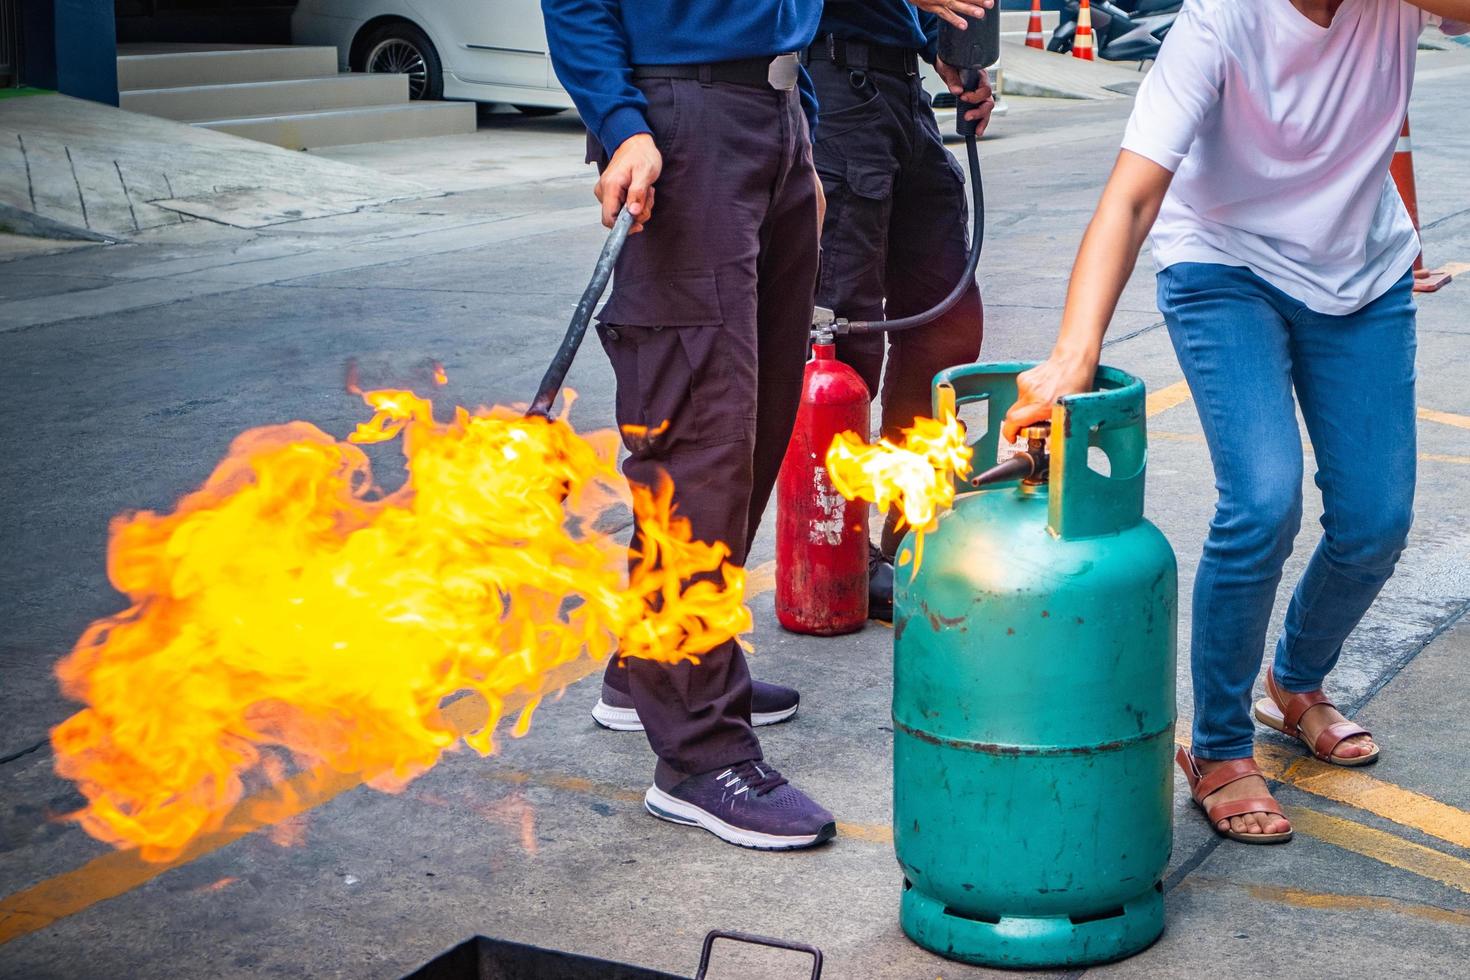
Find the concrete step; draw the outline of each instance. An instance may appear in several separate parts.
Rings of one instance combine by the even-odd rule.
[[[197,121],[310,112],[332,109],[405,103],[410,99],[407,75],[375,74],[341,74],[321,77],[127,90],[120,93],[120,108],[178,121]]]
[[[119,45],[117,61],[118,81],[120,91],[294,79],[334,75],[338,73],[338,51],[332,46],[251,46],[184,44]]]
[[[471,102],[411,102],[396,105],[346,108],[307,113],[246,117],[194,122],[196,126],[260,141],[291,149],[299,149],[433,136],[469,134],[476,130],[476,107]]]

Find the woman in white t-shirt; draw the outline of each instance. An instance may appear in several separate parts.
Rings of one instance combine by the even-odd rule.
[[[1158,269],[1158,301],[1202,421],[1220,496],[1194,584],[1191,654],[1195,705],[1192,746],[1178,753],[1195,798],[1218,833],[1252,844],[1289,840],[1292,830],[1253,762],[1252,686],[1260,670],[1265,636],[1283,565],[1300,524],[1302,461],[1293,401],[1294,391],[1312,441],[1324,503],[1324,536],[1294,592],[1256,719],[1299,738],[1324,762],[1352,767],[1375,761],[1380,751],[1366,731],[1346,720],[1319,690],[1347,638],[1393,571],[1411,523],[1415,466],[1415,311],[1410,270],[1420,245],[1388,172],[1409,99],[1419,34],[1431,20],[1470,20],[1470,0],[1187,0],[1137,98],[1116,165],[1077,256],[1056,348],[1047,361],[1019,377],[1020,397],[1006,420],[1007,439],[1022,425],[1047,417],[1056,398],[1091,389],[1104,332],[1147,235]]]

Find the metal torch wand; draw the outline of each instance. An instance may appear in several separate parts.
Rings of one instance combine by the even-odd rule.
[[[592,315],[611,277],[614,266],[633,224],[633,216],[625,207],[619,214],[596,262],[593,274],[574,311],[565,335],[550,364],[525,415],[548,418],[587,329]]]

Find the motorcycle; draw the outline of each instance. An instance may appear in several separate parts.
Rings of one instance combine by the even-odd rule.
[[[1182,8],[1181,0],[1096,0],[1090,4],[1095,53],[1102,59],[1116,61],[1146,61],[1156,58],[1163,41]],[[1068,0],[1060,12],[1060,20],[1048,44],[1048,50],[1063,53],[1070,52],[1074,44],[1080,0]]]

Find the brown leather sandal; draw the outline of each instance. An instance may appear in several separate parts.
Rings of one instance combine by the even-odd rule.
[[[1333,754],[1340,743],[1355,736],[1372,735],[1369,731],[1350,721],[1335,722],[1322,730],[1314,741],[1308,738],[1300,728],[1300,720],[1308,709],[1320,704],[1333,705],[1320,689],[1312,692],[1294,693],[1282,691],[1274,678],[1274,671],[1268,671],[1266,679],[1267,697],[1255,702],[1253,713],[1256,720],[1265,726],[1299,740],[1322,762],[1345,767],[1356,767],[1371,764],[1379,758],[1379,747],[1375,745],[1371,754],[1355,757],[1341,757]]]
[[[1285,817],[1284,811],[1271,795],[1215,804],[1207,809],[1204,799],[1229,784],[1251,776],[1262,776],[1261,772],[1253,759],[1230,760],[1204,775],[1190,751],[1182,747],[1177,750],[1176,760],[1185,775],[1190,787],[1192,800],[1205,814],[1211,828],[1220,835],[1245,844],[1275,844],[1290,841],[1294,831],[1272,834],[1248,834],[1218,828],[1218,821],[1250,813],[1268,813]]]

